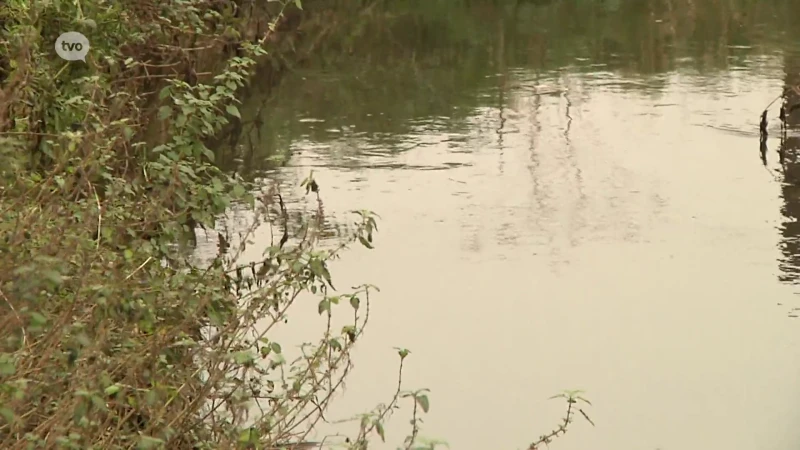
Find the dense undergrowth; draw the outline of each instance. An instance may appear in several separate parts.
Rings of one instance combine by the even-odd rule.
[[[274,188],[259,189],[219,170],[205,141],[239,116],[235,94],[249,79],[257,58],[276,46],[290,9],[303,8],[299,0],[290,3],[217,0],[122,1],[90,0],[36,2],[8,0],[0,9],[0,223],[0,448],[142,448],[192,449],[279,448],[303,440],[318,421],[351,368],[351,349],[360,340],[368,318],[370,286],[365,285],[348,294],[334,291],[328,263],[352,243],[370,247],[377,222],[369,211],[356,212],[349,233],[334,250],[319,247],[320,210],[309,210],[300,224],[289,225],[281,193]],[[269,333],[301,295],[315,295],[328,324],[295,361],[288,361]],[[418,442],[419,416],[430,404],[424,391],[398,391],[389,402],[360,417],[360,432],[343,443],[348,448],[367,448],[368,438],[384,437],[383,423],[404,397],[415,404],[407,448],[425,448]],[[58,60],[52,48],[57,36],[64,31],[82,31],[93,45],[86,63]],[[209,265],[193,263],[186,250],[197,228],[218,234],[224,250]],[[264,250],[263,262],[242,267],[236,264],[258,226],[275,227],[276,242]],[[218,227],[218,217],[235,203],[248,205],[254,222],[236,235]],[[577,394],[566,394],[569,411],[562,425],[530,446],[534,448],[563,433],[573,416]],[[319,196],[319,188],[311,177],[305,183],[308,196]],[[341,329],[332,326],[334,313],[348,320]],[[400,350],[401,365],[408,352]]]

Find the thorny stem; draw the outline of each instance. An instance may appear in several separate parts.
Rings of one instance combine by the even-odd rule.
[[[413,408],[411,424],[412,424],[412,434],[409,436],[408,441],[406,446],[406,450],[410,450],[412,445],[414,444],[417,438],[419,431],[418,418],[417,420],[418,410],[418,403],[416,399],[417,398],[413,398],[414,402],[413,403]]]
[[[556,397],[566,398],[568,404],[567,411],[562,423],[556,428],[549,433],[542,436],[536,441],[530,444],[527,450],[538,450],[540,445],[543,444],[547,445],[555,438],[564,435],[567,431],[568,426],[572,423],[575,407],[573,406],[579,399],[590,404],[590,403],[579,395],[575,395],[575,391],[559,395]],[[578,410],[589,423],[594,424],[588,416],[583,410],[578,408]]]
[[[394,409],[397,404],[401,394],[402,384],[402,376],[404,364],[404,357],[401,357],[401,361],[398,370],[398,380],[396,390],[389,404],[381,407],[381,411],[368,427],[363,425],[351,448],[360,449],[367,449],[367,435],[376,428],[377,424],[381,424],[384,419],[386,418],[390,411]],[[347,419],[334,422],[335,423],[340,423],[347,422],[351,419]]]
[[[540,438],[529,446],[528,450],[537,450],[540,444],[547,444],[551,442],[553,438],[557,437],[566,433],[569,423],[571,423],[573,412],[572,410],[575,400],[571,398],[567,399],[568,405],[567,412],[561,424],[555,429],[549,433],[540,437]]]

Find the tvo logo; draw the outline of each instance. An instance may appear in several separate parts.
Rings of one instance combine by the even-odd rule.
[[[57,39],[55,45],[55,50],[59,57],[68,61],[75,61],[79,60],[84,62],[90,48],[90,44],[86,36],[78,32],[67,32],[60,35]]]

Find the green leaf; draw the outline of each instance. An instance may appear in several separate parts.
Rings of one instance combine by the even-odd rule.
[[[0,355],[0,376],[13,376],[16,372],[16,363],[14,359],[9,355]]]
[[[358,238],[361,244],[365,247],[369,249],[373,249],[373,246],[368,240],[361,236],[358,237]]]
[[[137,449],[142,450],[149,450],[157,448],[163,445],[165,441],[154,437],[141,435],[139,441],[137,445]]]
[[[331,304],[329,300],[328,299],[324,299],[319,302],[318,308],[318,312],[321,316],[324,312],[330,312],[331,310]]]
[[[253,362],[254,358],[252,354],[248,351],[241,351],[233,353],[233,357],[234,361],[238,364],[248,364]]]
[[[114,384],[116,385],[107,386],[109,387],[105,388],[104,392],[107,396],[111,396],[116,394],[121,390],[121,386]]]
[[[83,99],[83,96],[79,95],[80,96],[76,96],[72,97],[66,101],[65,100],[64,105],[70,105],[76,103],[77,103]]]
[[[235,184],[232,189],[234,197],[241,198],[246,193],[246,189],[240,184]]]
[[[319,259],[315,258],[310,261],[310,268],[313,274],[318,277],[323,277],[323,275],[324,271],[325,271],[323,262]]]
[[[351,296],[350,301],[350,303],[354,310],[358,310],[360,305],[360,299],[356,296]]]
[[[376,431],[379,435],[384,443],[385,443],[385,432],[383,426],[383,425],[379,420],[375,420],[373,423],[375,427]]]
[[[270,345],[274,353],[281,354],[282,350],[281,345],[276,342],[272,342]]]
[[[226,111],[230,114],[240,119],[242,118],[238,109],[235,105],[229,105],[226,107]]]
[[[55,285],[59,285],[63,282],[63,278],[60,273],[54,270],[42,270],[42,276],[46,279],[51,282]]]
[[[88,347],[92,345],[92,340],[87,336],[85,332],[81,332],[75,335],[75,339],[80,345],[84,347]]]
[[[410,353],[410,351],[406,349],[395,348],[398,350],[398,353],[401,358],[401,359],[405,359]]]
[[[80,389],[75,392],[75,396],[81,398],[87,398],[91,397],[91,393],[89,391],[82,389]]]
[[[171,92],[171,85],[168,85],[161,89],[159,93],[159,100],[163,100],[169,96],[170,96]]]
[[[47,323],[47,318],[43,315],[40,313],[35,311],[30,313],[32,325],[37,326],[41,326]]]
[[[170,106],[164,105],[159,108],[158,114],[158,118],[159,120],[163,120],[171,116],[172,112],[172,108]]]
[[[206,158],[208,158],[209,161],[214,162],[215,160],[215,153],[211,150],[206,147],[203,147],[201,151]]]
[[[152,406],[158,403],[159,401],[158,395],[156,391],[151,389],[151,390],[146,391],[145,396],[145,401],[147,405]]]
[[[295,0],[294,2],[297,8],[301,10],[303,9],[302,6],[301,0]]]
[[[415,398],[417,402],[422,409],[425,413],[428,413],[429,409],[429,400],[427,396],[425,395],[416,395]]]
[[[10,409],[6,407],[0,407],[0,417],[2,417],[6,422],[6,423],[10,424],[14,422],[15,416],[14,412]]]
[[[342,327],[342,333],[346,335],[347,335],[351,342],[355,341],[356,335],[356,331],[357,331],[355,327],[351,325],[347,325]]]
[[[299,261],[295,261],[292,265],[291,268],[293,272],[298,273],[302,273],[305,267],[303,263]]]
[[[84,401],[79,401],[75,407],[73,413],[73,419],[76,424],[80,422],[85,416],[88,411],[88,404]]]
[[[15,400],[21,400],[26,397],[27,381],[29,380],[22,379],[17,381],[13,385],[10,383],[7,385],[12,387],[12,398]]]
[[[84,18],[85,19],[80,19],[79,18],[78,23],[82,25],[92,29],[96,29],[97,25],[96,21],[92,19],[88,19]]]
[[[107,410],[106,403],[104,399],[96,395],[92,395],[90,398],[91,401],[93,406],[98,410],[102,411],[106,411]]]
[[[252,433],[250,429],[249,429],[242,431],[239,436],[238,442],[241,444],[247,444],[251,442],[252,437]]]

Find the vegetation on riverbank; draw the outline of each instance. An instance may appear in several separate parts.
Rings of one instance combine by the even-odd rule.
[[[352,243],[371,247],[377,221],[370,212],[360,211],[339,246],[326,251],[318,246],[323,218],[318,184],[311,177],[303,184],[320,207],[290,226],[283,198],[276,188],[263,189],[220,171],[204,142],[240,116],[235,95],[246,84],[259,56],[278,45],[302,6],[300,1],[274,2],[191,0],[107,2],[103,0],[35,2],[8,0],[0,10],[0,200],[0,424],[0,448],[142,448],[194,449],[273,448],[304,439],[322,416],[352,366],[350,356],[368,321],[371,286],[365,285],[348,294],[334,291],[328,264]],[[288,309],[309,294],[317,297],[317,308],[328,324],[296,361],[288,361],[280,344],[271,340],[270,331],[285,319]],[[418,439],[420,415],[430,407],[425,391],[406,392],[398,389],[391,401],[358,418],[361,430],[346,443],[349,448],[366,448],[368,439],[384,435],[383,424],[403,397],[415,404],[407,448],[424,448]],[[63,31],[82,31],[93,45],[86,63],[62,61],[55,56],[52,44]],[[207,265],[193,262],[183,246],[198,228],[219,234],[221,253]],[[273,226],[276,238],[257,265],[236,266],[257,226]],[[233,204],[245,205],[255,214],[251,226],[235,235],[220,229],[219,217]],[[533,448],[563,433],[575,413],[576,394],[565,394],[570,409],[562,425],[529,447]],[[337,330],[333,315],[347,322]],[[409,351],[399,350],[401,366]]]
[[[367,9],[359,2],[326,0],[336,4],[337,14],[315,16],[314,37],[297,45],[307,57],[280,90],[265,92],[258,84],[247,94],[252,100],[241,106],[244,122],[239,139],[225,139],[240,147],[229,151],[243,162],[237,168],[245,176],[257,176],[285,160],[294,139],[299,136],[319,142],[334,142],[348,129],[364,146],[387,152],[403,152],[397,137],[414,133],[420,122],[435,121],[443,132],[461,133],[476,129],[473,112],[490,104],[498,108],[540,107],[518,103],[519,95],[535,84],[541,93],[555,95],[572,84],[586,87],[586,95],[591,95],[596,76],[611,78],[607,82],[634,95],[654,95],[677,74],[690,77],[744,66],[764,71],[764,54],[790,54],[800,35],[793,25],[800,18],[792,0],[778,0],[767,3],[737,0],[720,4],[684,0],[558,1],[519,1],[513,0],[470,2],[450,0],[376,2]],[[325,153],[326,164],[351,164],[356,147]],[[308,121],[297,121],[297,114],[307,114]]]

